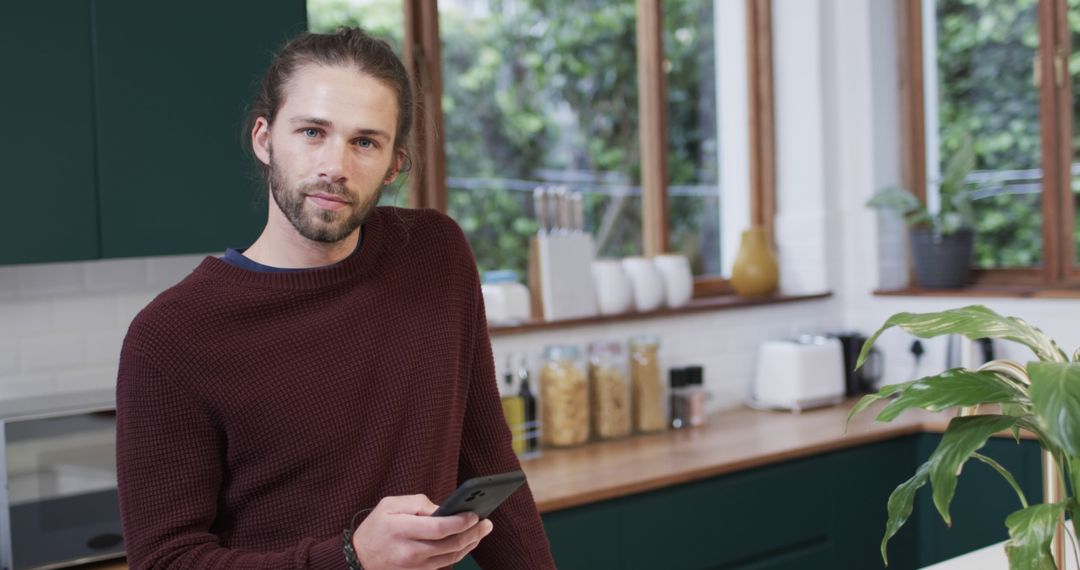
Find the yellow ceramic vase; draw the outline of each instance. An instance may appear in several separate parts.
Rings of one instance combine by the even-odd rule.
[[[743,232],[741,237],[740,246],[734,262],[730,282],[733,288],[738,295],[746,297],[759,297],[771,295],[777,290],[779,278],[779,271],[776,257],[769,243],[768,237],[764,228],[755,226]]]

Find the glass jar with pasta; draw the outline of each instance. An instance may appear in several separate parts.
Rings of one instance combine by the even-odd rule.
[[[633,421],[635,431],[644,433],[662,431],[667,427],[664,384],[659,361],[659,350],[660,342],[657,336],[643,335],[630,338],[630,373],[633,396]]]
[[[551,447],[564,447],[577,445],[587,442],[589,438],[589,404],[588,383],[581,361],[580,348],[572,345],[552,345],[545,348],[543,354],[543,363],[540,374],[541,440],[544,445]]]
[[[588,348],[589,358],[590,414],[593,438],[598,439],[613,439],[631,434],[631,393],[625,352],[622,343],[615,341],[598,341],[590,344]]]

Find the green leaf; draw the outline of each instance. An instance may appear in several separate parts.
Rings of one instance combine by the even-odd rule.
[[[1004,378],[1011,381],[1026,394],[1027,388],[1030,384],[1030,378],[1025,367],[1014,361],[1006,359],[998,359],[986,363],[979,367],[977,371],[984,372],[996,372]]]
[[[948,370],[940,374],[923,378],[913,382],[899,393],[898,397],[882,410],[875,420],[883,422],[891,421],[907,409],[920,408],[935,412],[953,407],[992,403],[1019,403],[1025,395],[1009,381],[992,372],[975,372],[957,368]]]
[[[1052,570],[1056,569],[1050,549],[1050,544],[1059,519],[1065,509],[1065,503],[1054,503],[1033,505],[1010,514],[1005,521],[1009,531],[1010,539],[1005,546],[1011,569]]]
[[[876,393],[865,395],[860,400],[850,411],[845,424],[845,432],[853,417],[878,401],[889,398],[895,393],[903,390],[918,381],[909,381],[901,383],[888,385],[883,387]]]
[[[981,305],[973,305],[939,312],[925,313],[897,313],[890,317],[869,339],[864,345],[857,361],[857,368],[864,363],[874,342],[887,329],[896,326],[920,338],[930,338],[946,334],[960,334],[970,339],[989,338],[999,338],[1016,342],[1029,347],[1041,361],[1063,362],[1067,360],[1065,353],[1060,349],[1054,341],[1038,329],[1015,317],[1005,317]]]
[[[1034,362],[1027,365],[1032,382],[1030,393],[1035,415],[1046,436],[1052,443],[1071,457],[1080,456],[1080,363]]]
[[[984,446],[988,438],[995,433],[1007,429],[1016,423],[1017,418],[1009,416],[983,415],[952,418],[939,444],[928,460],[930,464],[930,479],[933,491],[934,503],[946,524],[951,526],[949,507],[955,493],[959,468],[970,458],[973,453]]]
[[[867,206],[879,209],[891,210],[907,219],[911,217],[928,217],[925,207],[915,195],[903,188],[893,186],[884,189],[876,194],[867,202]]]
[[[1023,508],[1027,508],[1029,506],[1025,495],[1015,478],[1002,466],[997,462],[991,458],[975,452],[970,456],[979,460],[996,470],[1010,485],[1016,493],[1020,501]]]
[[[912,477],[900,485],[890,494],[887,505],[888,515],[885,534],[880,545],[883,562],[887,565],[887,543],[899,530],[903,526],[913,510],[913,500],[918,489],[925,485],[929,478],[930,462],[928,461],[920,466]]]
[[[1027,407],[1021,404],[1007,403],[1002,403],[1000,406],[1000,410],[1002,414],[1019,418],[1026,416],[1028,413]],[[1017,443],[1020,443],[1020,432],[1021,426],[1016,423],[1010,430]]]

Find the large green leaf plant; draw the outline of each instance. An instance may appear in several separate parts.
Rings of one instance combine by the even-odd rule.
[[[997,470],[1017,494],[1021,507],[1005,519],[1010,538],[1005,546],[1011,569],[1055,569],[1050,543],[1062,514],[1070,513],[1075,534],[1080,507],[1075,491],[1080,485],[1080,348],[1069,357],[1049,336],[1019,318],[1003,316],[983,306],[976,305],[933,313],[898,313],[889,318],[865,343],[856,366],[864,364],[871,346],[884,331],[896,326],[921,339],[950,334],[960,334],[970,339],[993,338],[1015,342],[1030,348],[1038,360],[1024,365],[1005,359],[990,361],[975,371],[956,367],[934,375],[884,387],[862,398],[848,415],[848,420],[880,400],[889,400],[876,417],[876,421],[889,422],[908,409],[919,408],[936,412],[959,406],[964,412],[950,421],[937,448],[912,477],[898,486],[888,499],[886,529],[881,545],[882,559],[887,563],[886,545],[911,515],[915,492],[929,481],[932,491],[933,502],[946,524],[951,525],[949,507],[954,495],[960,470],[970,458],[980,461]],[[977,452],[991,436],[1007,429],[1019,441],[1021,430],[1034,435],[1045,451],[1053,455],[1060,480],[1067,483],[1062,501],[1031,505],[1013,476],[994,460]]]

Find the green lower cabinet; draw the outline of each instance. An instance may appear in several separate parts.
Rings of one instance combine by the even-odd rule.
[[[623,500],[622,520],[625,569],[691,569],[741,565],[745,566],[767,560],[775,553],[826,541],[829,527],[824,520],[828,512],[827,494],[822,492],[828,485],[826,464],[815,459],[807,459],[679,486],[630,497]]]
[[[624,568],[623,549],[620,537],[620,522],[621,501],[606,501],[585,506],[547,513],[542,518],[556,564],[560,570],[587,570]],[[480,568],[470,555],[454,567],[460,570],[470,570]]]
[[[559,570],[614,568],[625,568],[624,557],[625,550],[622,543],[620,521],[623,511],[621,501],[608,501],[585,507],[581,507],[548,513],[543,516],[544,527],[551,544],[553,557]]]
[[[929,565],[1007,539],[1008,535],[1004,522],[1009,514],[1021,508],[1021,504],[1008,483],[993,468],[973,459],[964,465],[950,510],[952,521],[951,528],[946,526],[934,505],[929,485],[918,492],[913,516],[919,535],[919,567]],[[1012,439],[994,438],[979,452],[995,460],[1012,473],[1023,490],[1030,504],[1042,501],[1040,448],[1036,442],[1025,440],[1018,444]],[[918,464],[927,460],[940,441],[941,436],[934,434],[918,435]]]
[[[834,549],[832,544],[827,542],[814,544],[794,549],[792,551],[776,554],[757,562],[731,567],[737,570],[806,570],[836,568],[841,568],[830,565]]]
[[[896,486],[908,479],[936,447],[941,435],[923,434],[848,449],[543,515],[543,522],[559,569],[697,569],[774,570],[885,569],[879,549],[887,517],[887,499]],[[1020,506],[1015,494],[998,474],[978,461],[965,465],[952,506],[953,528],[945,527],[934,507],[928,486],[918,493],[911,518],[889,542],[889,570],[911,570],[950,558],[1007,538],[1003,520]],[[1037,442],[994,438],[981,450],[1012,472],[1031,503],[1041,500],[1040,452]],[[479,568],[469,558],[457,568]]]
[[[880,543],[884,534],[887,517],[887,499],[894,489],[916,471],[917,439],[911,436],[898,439],[836,452],[822,458],[829,463],[831,485],[828,489],[832,514],[833,560],[826,568],[871,570],[885,568],[880,549]],[[889,570],[904,570],[916,568],[917,533],[909,521],[889,543]]]

